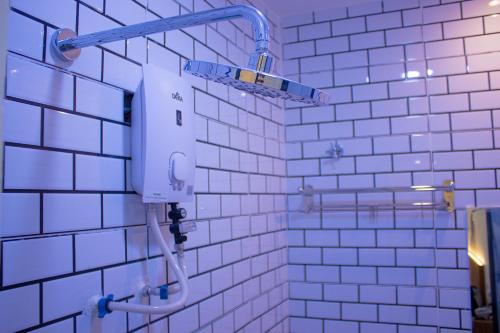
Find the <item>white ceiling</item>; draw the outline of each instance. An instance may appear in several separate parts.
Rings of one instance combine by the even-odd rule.
[[[314,11],[320,9],[340,7],[344,7],[357,4],[369,2],[375,0],[269,0],[271,1],[266,1],[266,5],[277,15],[282,18],[287,16]]]

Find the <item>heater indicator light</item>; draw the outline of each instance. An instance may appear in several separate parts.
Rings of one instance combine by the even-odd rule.
[[[176,110],[176,123],[178,126],[182,126],[182,112],[180,110]]]

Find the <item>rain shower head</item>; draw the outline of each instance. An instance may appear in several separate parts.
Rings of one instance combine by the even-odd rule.
[[[272,57],[269,53],[269,25],[264,15],[258,10],[250,6],[236,5],[198,12],[126,26],[80,36],[70,29],[59,29],[54,32],[51,42],[51,52],[64,64],[70,64],[79,57],[81,48],[137,37],[170,30],[185,28],[197,25],[241,18],[248,20],[252,24],[255,43],[255,50],[250,56],[247,68],[242,68],[191,60],[187,63],[184,70],[189,73],[234,87],[238,89],[271,97],[275,97],[317,105],[328,104],[328,94],[320,90],[309,87],[294,81],[269,74],[272,66]]]
[[[193,75],[220,83],[254,94],[259,94],[267,97],[278,98],[317,105],[323,105],[328,103],[329,99],[329,95],[322,91],[288,79],[252,69],[242,68],[202,61],[192,60],[188,60],[184,67],[184,71]]]

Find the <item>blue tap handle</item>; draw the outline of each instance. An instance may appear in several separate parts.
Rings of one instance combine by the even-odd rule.
[[[168,299],[168,285],[164,284],[166,285],[162,285],[159,287],[160,291],[160,299],[164,300]]]
[[[110,294],[106,297],[101,298],[98,302],[98,318],[105,318],[103,317],[107,314],[109,314],[113,311],[109,310],[108,305],[109,302],[113,301],[113,294]]]

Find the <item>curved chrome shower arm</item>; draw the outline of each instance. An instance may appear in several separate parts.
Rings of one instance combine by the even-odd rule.
[[[249,67],[261,71],[270,72],[272,59],[268,54],[269,46],[269,25],[267,20],[263,14],[257,9],[253,7],[244,5],[237,5],[221,8],[155,20],[137,24],[112,29],[80,36],[68,29],[61,29],[56,31],[52,41],[53,47],[59,57],[63,60],[68,61],[72,61],[79,56],[79,49],[90,46],[94,46],[102,44],[141,36],[199,25],[240,18],[246,19],[252,24],[256,46],[255,53],[250,56]]]

